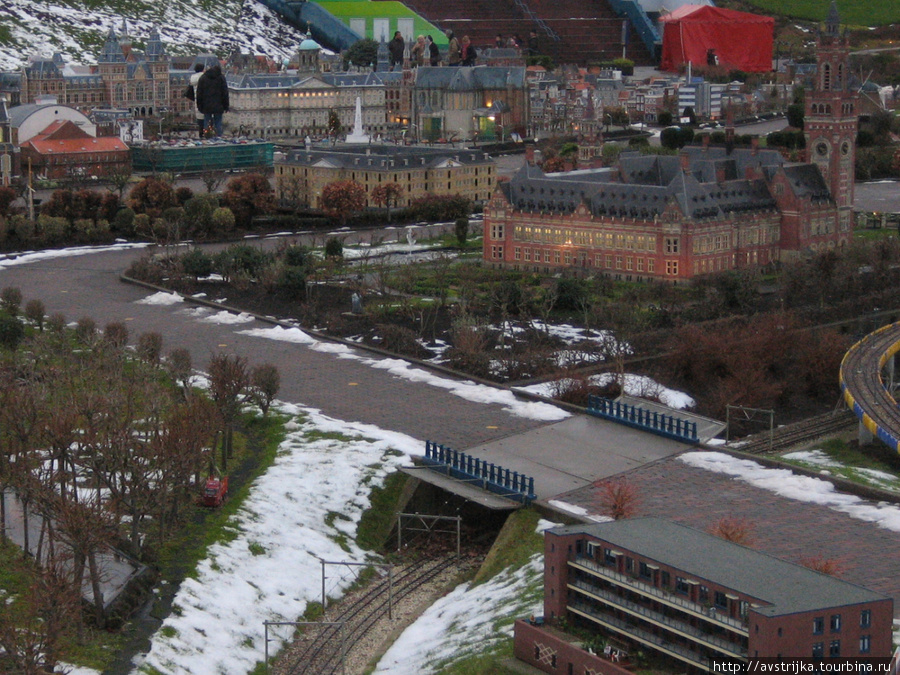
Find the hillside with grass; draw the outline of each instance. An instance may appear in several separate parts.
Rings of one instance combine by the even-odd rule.
[[[825,20],[831,0],[794,0],[790,3],[786,3],[781,0],[720,0],[716,4],[722,6],[750,12],[805,21],[820,22]],[[900,22],[900,2],[870,2],[866,0],[836,0],[842,24],[851,28],[863,28],[879,26]]]
[[[256,0],[171,0],[155,3],[138,0],[7,0],[0,15],[0,70],[19,69],[32,56],[49,57],[58,52],[70,63],[95,63],[110,27],[120,33],[124,23],[137,48],[142,48],[152,28],[156,27],[170,54],[187,54],[213,52],[223,56],[237,50],[247,53],[264,54],[280,60],[293,52],[303,37],[299,31],[289,26]]]

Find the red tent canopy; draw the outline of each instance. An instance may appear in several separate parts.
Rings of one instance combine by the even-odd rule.
[[[772,64],[774,18],[710,6],[684,5],[660,19],[663,26],[662,70],[675,71],[683,63],[691,62],[695,65],[706,65],[709,50],[714,50],[719,64],[727,68],[755,72],[771,71]]]

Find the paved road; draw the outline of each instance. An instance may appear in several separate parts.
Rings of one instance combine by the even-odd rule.
[[[855,184],[854,210],[894,213],[900,213],[900,182],[892,180],[884,180]]]
[[[156,331],[165,337],[165,352],[180,346],[190,349],[196,368],[205,369],[211,355],[221,351],[246,356],[252,364],[274,362],[282,374],[281,399],[310,406],[338,419],[369,423],[423,440],[431,439],[460,450],[545,424],[509,413],[501,405],[471,402],[440,388],[395,377],[385,370],[300,345],[241,335],[237,331],[270,326],[258,321],[237,326],[200,322],[185,312],[185,305],[161,306],[135,303],[151,294],[143,288],[119,282],[119,274],[142,252],[117,250],[76,257],[57,258],[0,269],[0,287],[18,286],[27,300],[35,297],[44,301],[48,313],[62,312],[70,322],[89,315],[101,327],[112,321],[126,321],[133,338],[143,332]]]

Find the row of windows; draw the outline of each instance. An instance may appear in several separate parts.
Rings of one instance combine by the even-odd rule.
[[[699,254],[710,253],[719,251],[728,250],[730,246],[730,235],[726,233],[723,234],[702,236],[694,238],[692,246],[694,254]]]
[[[831,632],[841,632],[842,614],[831,614],[829,624]],[[871,626],[872,615],[870,610],[867,609],[860,612],[860,619],[859,626],[862,628],[867,628]],[[823,634],[825,626],[825,616],[813,618],[813,634]]]
[[[833,640],[829,642],[828,657],[833,658],[839,658],[841,655],[841,640]],[[866,654],[871,652],[871,635],[862,635],[859,641],[859,654]],[[825,658],[825,646],[823,642],[815,642],[812,647],[812,658]]]
[[[539,262],[570,265],[579,264],[584,267],[595,267],[609,269],[643,272],[655,273],[655,259],[639,257],[605,254],[596,254],[592,257],[586,254],[575,253],[569,250],[551,249],[537,249],[514,247],[514,260],[528,262]],[[666,261],[666,273],[672,275],[678,275],[678,261]]]
[[[816,236],[833,233],[835,230],[834,218],[823,218],[821,219],[817,219],[809,223],[809,235]]]
[[[723,610],[729,610],[729,597],[724,591],[713,589],[680,575],[676,575],[674,581],[674,591],[680,595],[691,596],[691,586],[698,586],[696,601],[703,605],[711,604]],[[655,585],[654,572],[659,568],[643,561],[638,561],[637,572],[639,577]],[[658,586],[665,589],[672,589],[672,581],[670,573],[665,570],[660,570]],[[618,555],[606,547],[603,552],[605,564],[616,567]],[[625,556],[625,571],[632,574],[635,570],[635,561],[630,557]],[[741,616],[746,616],[749,609],[749,603],[740,600],[739,609]]]
[[[577,229],[520,225],[515,225],[513,236],[516,240],[526,242],[542,242],[593,247],[622,250],[631,250],[655,252],[657,248],[656,235],[638,235],[607,232],[600,232],[584,229]],[[678,253],[679,245],[679,238],[665,238],[666,253]]]

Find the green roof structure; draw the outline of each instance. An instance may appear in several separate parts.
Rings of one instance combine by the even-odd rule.
[[[388,20],[388,40],[396,30],[402,30],[398,22],[405,19],[413,21],[413,39],[419,35],[431,35],[434,42],[440,46],[446,46],[448,41],[443,31],[414,12],[402,3],[392,0],[372,2],[365,0],[327,0],[316,4],[352,29],[357,30],[358,22],[365,21],[364,37],[379,40],[375,32],[375,20]]]

